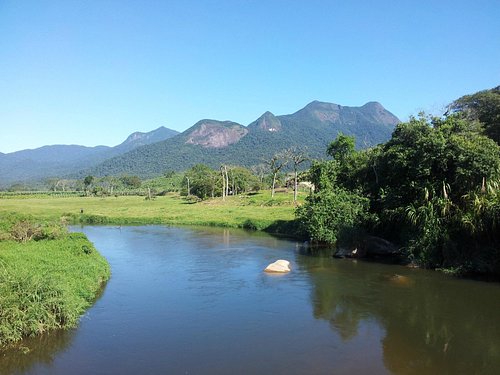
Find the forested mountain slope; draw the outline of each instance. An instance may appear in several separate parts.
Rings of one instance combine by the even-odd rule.
[[[169,170],[182,171],[197,163],[202,163],[215,167],[223,163],[250,167],[259,164],[281,150],[295,146],[307,148],[308,155],[315,158],[323,158],[326,147],[340,132],[355,136],[358,148],[363,148],[387,141],[399,119],[378,103],[370,102],[360,107],[350,107],[315,101],[293,114],[276,116],[270,112],[266,112],[256,120],[247,126],[228,121],[202,120],[179,135],[164,141],[138,148],[117,157],[107,160],[95,167],[81,172],[81,174],[106,175],[132,174],[144,177],[150,177]]]

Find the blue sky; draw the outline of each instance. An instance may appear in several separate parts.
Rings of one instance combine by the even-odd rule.
[[[145,1],[0,0],[0,153],[50,144],[117,145],[134,131],[149,131],[163,125],[181,131],[203,118],[234,121],[247,125],[268,110],[277,115],[293,113],[314,99],[350,106],[359,106],[369,101],[378,101],[402,120],[422,110],[436,114],[449,102],[465,94],[500,85],[500,0],[440,1],[299,1],[291,0]]]

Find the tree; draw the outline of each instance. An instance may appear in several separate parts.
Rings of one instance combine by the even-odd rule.
[[[354,152],[355,148],[355,139],[353,136],[349,136],[339,133],[336,139],[330,143],[327,149],[327,154],[340,163],[344,162],[346,158],[350,156]]]
[[[308,196],[305,204],[297,208],[296,215],[303,231],[307,233],[312,241],[326,243],[335,244],[342,233],[360,225],[365,218],[368,212],[369,200],[356,194],[340,188],[331,189],[327,188]]]
[[[188,183],[188,195],[193,194],[201,199],[205,199],[211,196],[215,196],[215,192],[217,185],[218,177],[216,172],[209,167],[203,164],[196,164],[190,169],[186,172],[186,179]]]
[[[288,160],[290,160],[293,166],[294,176],[294,202],[298,201],[297,200],[298,188],[298,169],[301,164],[308,160],[305,150],[297,147],[294,147],[287,150],[286,153]]]
[[[168,179],[171,178],[173,178],[176,174],[176,172],[172,170],[168,170],[163,173],[163,176]]]
[[[485,134],[500,145],[500,86],[493,89],[480,91],[471,95],[466,95],[453,102],[449,107],[448,112],[458,112],[464,115],[467,119],[480,121],[484,127]]]
[[[443,119],[433,118],[429,119],[424,117],[410,119],[409,123],[402,123],[397,126],[390,141],[385,144],[382,150],[379,163],[381,172],[380,179],[380,185],[387,193],[386,208],[404,207],[413,202],[427,189],[431,194],[441,191],[443,183],[450,187],[450,198],[457,202],[472,189],[481,185],[483,178],[489,180],[498,176],[500,169],[500,155],[498,145],[490,139],[482,135],[470,125],[470,122],[455,115]]]
[[[379,188],[383,193],[378,205],[373,205],[384,227],[388,229],[387,233],[404,244],[408,255],[423,266],[485,269],[484,264],[494,264],[495,254],[489,251],[498,238],[494,234],[498,230],[488,218],[497,216],[491,211],[484,215],[471,202],[481,201],[485,195],[477,192],[491,182],[499,181],[500,173],[500,147],[491,139],[483,135],[473,122],[459,114],[453,114],[443,118],[429,118],[422,116],[398,125],[390,141],[383,146],[379,155]],[[395,236],[393,227],[398,227],[401,235]],[[485,200],[485,205],[495,202],[494,198]],[[483,228],[478,232],[474,232],[476,227]],[[472,199],[473,194],[481,194]],[[482,248],[477,247],[483,242]],[[484,223],[491,223],[485,227]]]
[[[329,153],[334,159],[312,163],[308,177],[315,186],[315,191],[296,212],[303,229],[316,241],[335,242],[345,229],[356,228],[392,240],[404,248],[408,258],[423,266],[452,268],[455,272],[468,272],[472,271],[500,273],[500,258],[498,250],[500,246],[500,195],[497,190],[500,185],[500,146],[484,134],[477,122],[459,112],[440,118],[427,117],[423,114],[397,125],[390,140],[385,144],[367,150],[355,151],[351,142],[342,136],[330,144]]]
[[[272,156],[267,162],[267,164],[272,174],[272,197],[274,197],[275,192],[275,188],[277,176],[281,169],[285,167],[287,163],[286,155],[282,152],[281,153],[277,153]]]
[[[317,192],[324,190],[332,190],[337,182],[338,167],[338,163],[329,159],[328,161],[313,161],[308,173],[308,177],[311,182],[314,186],[314,191]]]
[[[221,175],[222,181],[222,200],[225,200],[225,197],[228,196],[229,192],[229,182],[227,165],[221,165],[220,168]]]
[[[234,195],[237,195],[238,193],[250,191],[259,185],[259,181],[257,177],[248,169],[240,166],[232,166],[229,170],[229,180],[231,184],[231,188]]]
[[[121,177],[120,176],[120,180],[126,188],[135,189],[141,188],[142,182],[138,176],[132,176],[126,175]]]
[[[191,194],[190,179],[191,178],[187,175],[186,174],[185,178],[187,182],[187,196],[189,197]]]
[[[88,192],[91,185],[94,180],[94,176],[89,175],[85,177],[83,181],[84,185],[84,190],[86,195],[88,195]]]
[[[121,181],[117,177],[111,176],[106,176],[101,179],[100,183],[102,187],[107,194],[112,195],[117,186],[119,186],[119,185]]]

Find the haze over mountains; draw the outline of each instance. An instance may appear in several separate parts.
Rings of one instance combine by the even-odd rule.
[[[341,132],[356,137],[357,147],[368,147],[387,141],[399,119],[377,102],[370,102],[360,107],[350,107],[329,103],[314,101],[293,114],[277,116],[268,111],[246,127],[235,122],[204,119],[181,133],[162,127],[148,133],[133,133],[120,145],[113,147],[101,146],[93,147],[56,145],[43,147],[33,150],[25,150],[7,154],[0,154],[0,186],[4,187],[16,182],[27,182],[52,177],[81,177],[88,174],[97,176],[130,174],[144,178],[158,175],[169,170],[182,171],[197,163],[204,163],[215,168],[224,163],[249,167],[259,164],[277,152],[293,146],[305,147],[312,158],[324,158],[327,145]]]

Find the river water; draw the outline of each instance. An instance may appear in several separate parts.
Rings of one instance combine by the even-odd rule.
[[[142,227],[86,227],[73,229],[84,232],[111,264],[113,275],[94,305],[82,318],[76,330],[55,332],[22,342],[29,351],[11,350],[0,355],[0,374],[372,374],[500,374],[500,284],[454,279],[440,273],[367,262],[334,259],[329,256],[312,256],[298,243],[265,235],[230,229],[205,229],[146,226]],[[265,274],[262,269],[277,259],[291,260],[292,272],[284,275]]]

